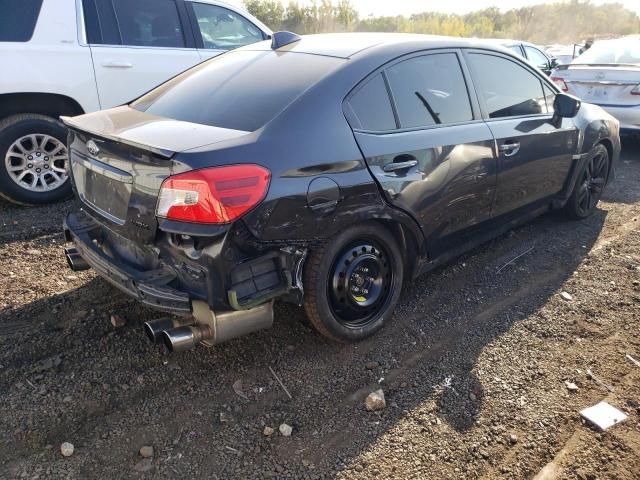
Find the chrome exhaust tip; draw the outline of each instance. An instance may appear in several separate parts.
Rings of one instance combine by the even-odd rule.
[[[82,257],[77,250],[78,249],[71,247],[73,248],[65,248],[65,256],[68,265],[71,270],[75,272],[84,271],[90,269],[89,265]]]
[[[163,332],[179,327],[189,325],[193,323],[193,320],[181,319],[174,319],[167,317],[153,320],[144,323],[144,329],[145,333],[151,342],[155,344],[163,342]]]
[[[193,326],[184,326],[167,330],[162,332],[162,338],[165,345],[170,352],[181,352],[195,348],[198,344],[213,337],[213,332],[209,326],[203,325],[197,325]]]

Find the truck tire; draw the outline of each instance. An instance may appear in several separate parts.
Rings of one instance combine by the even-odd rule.
[[[69,174],[69,160],[66,146],[67,138],[67,129],[61,123],[50,117],[37,114],[22,114],[12,116],[0,121],[0,196],[14,203],[25,205],[44,205],[71,197],[72,189]]]

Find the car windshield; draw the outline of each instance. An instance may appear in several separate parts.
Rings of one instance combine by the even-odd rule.
[[[592,47],[577,58],[572,62],[578,64],[640,64],[640,39],[622,39],[618,40],[597,42]]]
[[[238,50],[218,56],[187,71],[148,93],[131,104],[132,108],[152,114],[182,121],[244,131],[255,131],[273,119],[306,90],[346,61],[338,58],[290,52]]]

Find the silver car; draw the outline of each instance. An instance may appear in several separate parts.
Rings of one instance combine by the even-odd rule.
[[[613,40],[599,41],[568,65],[561,65],[552,74],[552,79],[563,91],[579,97],[584,101],[598,105],[620,121],[621,134],[640,134],[640,36],[636,35]]]

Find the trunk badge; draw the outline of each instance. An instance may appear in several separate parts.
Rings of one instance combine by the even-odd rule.
[[[89,140],[86,144],[87,149],[90,154],[94,156],[99,155],[97,154],[101,151],[97,144],[93,140]]]

